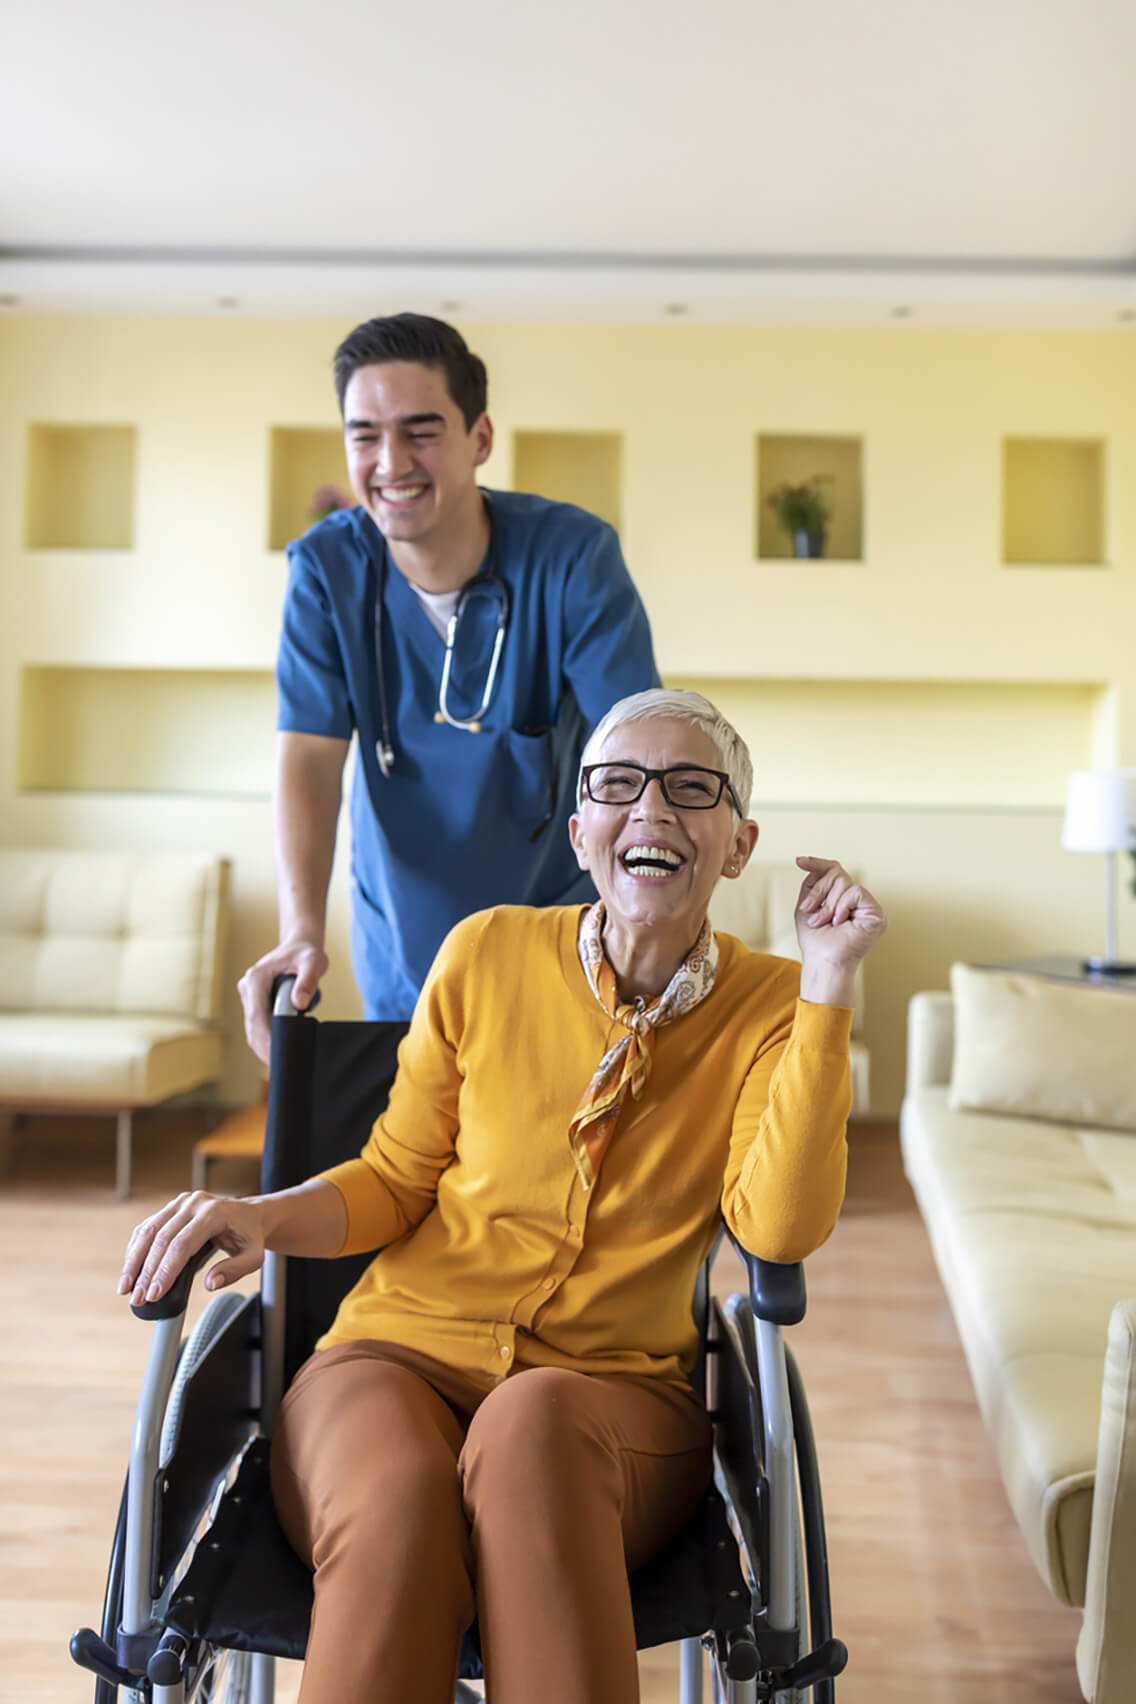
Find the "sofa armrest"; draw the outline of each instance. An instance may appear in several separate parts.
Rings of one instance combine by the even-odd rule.
[[[907,1047],[907,1073],[906,1092],[910,1094],[923,1088],[950,1083],[954,1046],[954,1006],[952,997],[948,992],[926,991],[914,994],[909,1005]]]
[[[1093,1704],[1130,1704],[1136,1679],[1136,1621],[1131,1612],[1136,1586],[1136,1298],[1117,1303],[1111,1314],[1102,1388],[1101,1417],[1090,1534],[1084,1621],[1077,1645],[1077,1671],[1085,1698]]]

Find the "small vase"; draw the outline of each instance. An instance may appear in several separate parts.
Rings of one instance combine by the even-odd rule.
[[[810,531],[799,529],[793,533],[794,553],[797,559],[818,559],[823,557],[826,543],[826,534],[824,530]]]

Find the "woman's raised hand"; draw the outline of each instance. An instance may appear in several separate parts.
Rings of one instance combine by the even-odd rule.
[[[206,1289],[219,1290],[262,1266],[265,1249],[265,1234],[259,1202],[213,1196],[201,1191],[183,1193],[138,1225],[130,1237],[117,1289],[119,1295],[129,1295],[134,1306],[159,1300],[168,1290],[188,1260],[211,1240],[228,1256],[211,1266],[204,1280]]]
[[[807,1000],[842,1005],[854,1004],[853,982],[856,966],[887,927],[887,918],[875,897],[863,885],[855,883],[839,862],[815,857],[800,857],[795,861],[805,873],[796,908],[795,921],[802,957],[802,997]]]

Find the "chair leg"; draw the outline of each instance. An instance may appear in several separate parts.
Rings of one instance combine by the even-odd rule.
[[[120,1109],[117,1115],[116,1144],[116,1196],[120,1199],[128,1198],[131,1191],[132,1143],[132,1109]]]

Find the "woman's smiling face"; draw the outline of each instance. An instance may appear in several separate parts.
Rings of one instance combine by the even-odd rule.
[[[693,942],[706,915],[713,889],[724,873],[737,874],[744,866],[757,839],[756,823],[740,819],[727,789],[712,809],[694,809],[668,803],[657,780],[651,780],[634,803],[612,805],[584,797],[570,823],[571,841],[580,866],[591,874],[610,922],[634,929],[672,928]],[[684,720],[661,716],[620,725],[609,733],[600,751],[591,755],[591,762],[634,764],[649,770],[685,765],[723,771],[723,759],[706,731]]]

